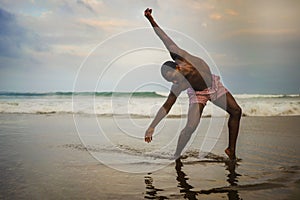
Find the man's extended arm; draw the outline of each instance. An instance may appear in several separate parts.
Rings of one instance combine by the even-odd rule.
[[[176,102],[177,96],[172,92],[171,91],[166,101],[161,108],[160,108],[152,122],[149,126],[150,127],[146,130],[145,137],[145,141],[149,143],[150,141],[151,143],[153,133],[155,128],[158,124],[169,112],[175,102]]]
[[[181,50],[169,36],[163,31],[155,21],[151,13],[152,13],[152,9],[147,8],[144,12],[145,17],[148,19],[153,28],[155,32],[158,36],[163,42],[166,47],[170,53],[178,54],[179,56]]]
[[[166,47],[170,53],[173,60],[179,60],[192,64],[197,70],[205,72],[211,74],[210,70],[208,66],[204,61],[204,60],[196,56],[191,55],[191,54],[177,46],[175,42],[163,31],[155,21],[152,15],[152,9],[147,8],[144,12],[145,17],[148,19],[153,28],[155,32],[163,42]]]

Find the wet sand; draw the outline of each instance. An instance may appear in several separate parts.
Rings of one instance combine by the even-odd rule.
[[[201,161],[185,159],[173,162],[156,171],[151,171],[143,173],[134,173],[122,172],[104,165],[94,158],[81,143],[75,127],[72,115],[60,115],[0,114],[0,166],[1,172],[0,199],[149,199],[296,199],[300,198],[300,137],[299,116],[291,117],[243,117],[239,139],[237,156],[242,159],[236,164],[214,158],[209,161]],[[225,124],[221,137],[213,151],[213,155],[223,158],[223,151],[226,147],[227,141],[227,132]],[[90,116],[80,116],[89,128]],[[100,120],[106,121],[108,127],[110,119],[104,118]],[[177,119],[166,119],[177,124]],[[133,163],[131,167],[137,167],[140,165]],[[194,153],[187,150],[187,155]],[[99,146],[99,151],[104,148]],[[140,121],[147,121],[145,118]]]

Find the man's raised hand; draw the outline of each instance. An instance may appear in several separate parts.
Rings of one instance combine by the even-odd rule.
[[[144,11],[144,16],[148,19],[152,18],[152,14],[151,16],[152,12],[152,9],[148,8]]]

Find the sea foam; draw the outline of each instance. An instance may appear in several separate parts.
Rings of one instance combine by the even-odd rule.
[[[99,92],[95,93],[89,92],[76,93],[68,92],[57,92],[53,93],[0,93],[0,113],[13,113],[36,114],[88,114],[108,116],[118,116],[145,117],[153,118],[160,107],[166,100],[168,93],[156,92],[144,92],[128,93],[116,92]],[[299,95],[284,95],[280,94],[276,95],[244,94],[238,94],[234,96],[241,107],[243,111],[243,116],[283,116],[300,115],[300,99]],[[169,116],[174,117],[185,117],[188,111],[188,97],[183,93],[179,98],[170,111]],[[208,117],[213,116],[227,116],[225,112],[215,106],[209,101],[202,115]]]

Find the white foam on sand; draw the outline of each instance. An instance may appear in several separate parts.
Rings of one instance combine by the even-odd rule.
[[[52,114],[56,113],[83,114],[94,114],[102,116],[127,116],[145,118],[152,118],[166,99],[167,93],[151,93],[144,96],[140,95],[123,95],[99,96],[83,94],[76,94],[74,99],[68,92],[67,95],[57,95],[49,94],[35,96],[29,93],[31,95],[0,95],[0,113],[14,113],[37,114]],[[293,116],[300,115],[300,99],[299,95],[284,95],[280,94],[276,95],[255,95],[243,94],[241,95],[234,95],[237,101],[242,108],[244,116]],[[175,105],[171,109],[169,116],[176,118],[185,117],[188,109],[188,99],[185,93],[179,97],[179,98]],[[214,116],[226,116],[227,114],[220,109],[211,109],[215,106],[209,102],[204,110],[203,115],[207,117]]]

